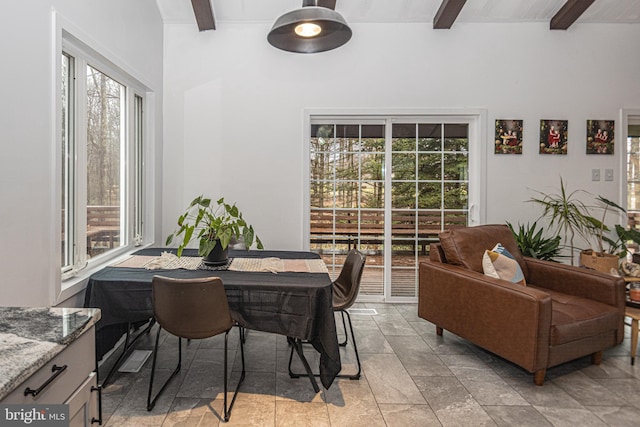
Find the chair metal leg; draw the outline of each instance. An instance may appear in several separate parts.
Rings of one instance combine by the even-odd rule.
[[[227,403],[227,397],[228,375],[228,347],[227,349],[228,343],[228,332],[226,330],[224,340],[225,340],[224,351],[224,383],[223,387],[224,397],[223,396],[224,402],[224,421],[227,422],[229,418]]]
[[[315,392],[318,393],[320,390],[318,385],[315,379],[315,376],[319,376],[318,374],[314,374],[304,354],[302,344],[309,342],[304,342],[300,339],[289,337],[287,337],[288,342],[291,346],[291,350],[288,369],[291,378],[298,378],[302,376],[307,376],[309,379]],[[300,359],[307,374],[299,374],[295,373],[291,370],[291,366],[294,348],[297,353]]]
[[[181,369],[181,338],[178,338],[178,354],[179,354],[177,366],[171,375],[163,385],[153,399],[151,399],[152,394],[152,390],[155,373],[160,333],[162,328],[158,326],[152,364],[152,368],[149,387],[147,403],[147,410],[151,411],[155,405],[157,400],[166,387],[169,383]]]
[[[345,320],[345,314],[344,316],[345,311],[344,310],[340,310],[341,312],[342,321],[345,338],[343,342],[339,343],[339,346],[346,346],[348,341],[348,335]]]
[[[358,351],[350,315],[346,310],[340,310],[342,313],[344,323],[344,314],[346,314],[349,322],[349,329],[351,333],[351,336],[356,357],[358,370],[355,374],[340,374],[336,377],[343,378],[347,378],[353,380],[358,380],[361,376],[361,364]],[[309,343],[300,341],[300,343],[296,345],[296,340],[290,339],[291,348],[288,367],[290,378],[299,378],[306,375],[304,374],[293,372],[291,368],[294,349],[300,354],[302,351],[302,343],[308,344]],[[348,339],[348,334],[345,323],[345,345]],[[301,359],[305,365],[306,359]],[[308,366],[308,362],[305,366],[305,370]],[[315,376],[319,376],[319,374],[312,374]]]
[[[344,375],[352,380],[356,380],[360,378],[361,374],[361,364],[358,351],[350,315],[346,310],[341,310],[344,316],[345,312],[346,313],[349,323],[350,330],[353,344],[354,350],[356,357],[358,369],[357,373],[353,375]],[[346,326],[345,328],[345,336],[346,334]]]
[[[228,422],[234,404],[241,384],[243,383],[245,376],[244,342],[243,341],[244,335],[243,330],[244,328],[240,327],[239,331],[240,337],[240,344],[242,367],[241,375],[237,386],[234,393],[233,397],[229,406],[227,407],[228,374],[228,358],[227,354],[228,344],[228,336],[229,330],[225,334],[225,344],[224,367],[224,422]]]
[[[288,370],[289,372],[290,378],[300,378],[301,374],[294,373],[291,368],[294,350],[294,343],[288,338],[288,342],[291,348],[288,366]]]

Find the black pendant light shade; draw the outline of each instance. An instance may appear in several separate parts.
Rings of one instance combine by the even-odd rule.
[[[342,46],[350,40],[352,32],[342,15],[334,10],[325,7],[311,6],[305,6],[305,4],[314,3],[307,0],[303,4],[303,8],[286,13],[277,19],[267,37],[269,43],[279,49],[291,52],[302,53],[314,53],[326,51]]]

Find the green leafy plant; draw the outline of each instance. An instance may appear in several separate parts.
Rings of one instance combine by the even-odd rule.
[[[626,210],[617,204],[599,195],[596,199],[602,208],[603,212],[601,220],[591,217],[591,230],[596,239],[598,249],[600,253],[616,254],[621,258],[627,255],[627,250],[625,242],[633,240],[637,242],[640,237],[640,233],[634,230],[627,230],[623,227],[617,224],[615,225],[616,237],[616,241],[607,236],[607,233],[611,231],[609,227],[605,224],[605,219],[607,214],[611,209],[620,213],[626,214]],[[605,250],[604,243],[608,244],[608,249]]]
[[[613,254],[617,254],[620,259],[626,257],[629,252],[627,246],[627,242],[633,242],[640,245],[640,231],[633,229],[626,229],[617,223],[615,226],[616,236],[616,241],[605,236],[602,237],[609,245],[609,252]]]
[[[629,240],[640,244],[640,232],[626,228],[618,224],[615,225],[615,236],[605,222],[607,214],[611,211],[626,214],[626,210],[617,204],[601,196],[595,197],[598,204],[590,206],[577,199],[578,193],[591,194],[582,190],[568,191],[561,177],[559,194],[549,194],[538,192],[542,197],[529,199],[543,207],[543,213],[540,218],[546,217],[552,227],[553,233],[558,236],[562,234],[571,251],[571,262],[573,266],[576,248],[574,239],[578,237],[583,240],[587,246],[596,248],[593,252],[599,256],[605,256],[604,254],[616,255],[620,258],[626,257],[628,251],[626,245]],[[602,218],[596,218],[591,212],[597,209],[602,209]]]
[[[182,237],[181,241],[176,254],[181,257],[184,248],[195,239],[199,240],[199,246],[198,255],[205,257],[213,250],[218,239],[222,249],[226,249],[232,239],[242,237],[247,248],[251,247],[255,241],[257,249],[263,249],[263,244],[254,231],[253,227],[244,220],[241,213],[235,204],[231,205],[226,203],[222,197],[213,204],[211,199],[201,195],[193,200],[182,215],[178,219],[178,228],[166,238],[166,246],[170,245],[175,237]]]
[[[517,233],[511,223],[507,222],[508,226],[512,232],[520,249],[524,256],[535,258],[543,260],[556,261],[556,258],[561,257],[560,248],[561,237],[557,235],[553,237],[543,237],[543,227],[537,228],[537,222],[533,222],[530,226],[529,222],[525,225],[519,224]]]
[[[574,253],[576,249],[575,240],[577,236],[588,243],[589,239],[589,233],[594,230],[594,225],[593,217],[590,215],[588,206],[578,199],[577,194],[585,192],[581,190],[575,190],[569,193],[561,177],[560,184],[560,194],[550,194],[538,192],[541,197],[535,197],[530,199],[531,202],[541,205],[544,213],[540,216],[547,218],[552,229],[553,234],[558,236],[562,235],[570,250],[571,265],[574,265]]]

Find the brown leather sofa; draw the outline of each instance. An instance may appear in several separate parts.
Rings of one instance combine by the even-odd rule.
[[[542,386],[547,368],[588,355],[592,356],[592,363],[600,364],[603,349],[620,344],[624,335],[625,283],[623,279],[583,268],[525,257],[521,253],[511,232],[506,225],[485,225],[444,231],[439,235],[440,243],[430,245],[430,260],[419,264],[419,316],[435,324],[438,336],[445,329],[533,373],[535,384]],[[483,275],[482,257],[486,249],[491,249],[500,242],[519,263],[526,279],[526,286]]]

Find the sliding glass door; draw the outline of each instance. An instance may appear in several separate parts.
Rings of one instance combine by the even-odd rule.
[[[360,300],[415,300],[417,296],[418,265],[421,259],[428,257],[429,243],[436,241],[439,232],[450,227],[467,226],[469,219],[469,164],[470,132],[468,120],[457,118],[425,117],[401,118],[395,117],[351,119],[315,117],[311,119],[309,149],[309,248],[321,254],[334,278],[338,275],[348,251],[355,246],[368,256],[360,291]]]
[[[428,245],[437,239],[437,234],[447,228],[467,225],[468,209],[468,124],[427,123],[408,123],[392,123],[391,154],[391,260],[390,296],[416,297],[417,267],[421,258],[428,256]]]

